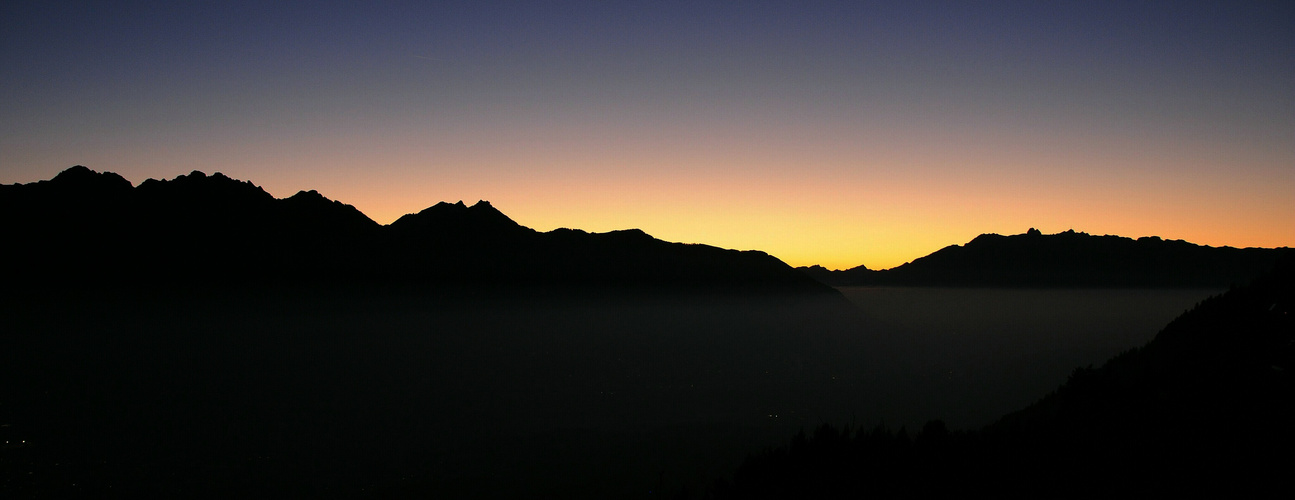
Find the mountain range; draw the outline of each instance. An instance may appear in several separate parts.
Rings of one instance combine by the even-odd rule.
[[[831,290],[764,252],[727,250],[705,245],[664,242],[636,229],[596,234],[570,228],[541,232],[519,225],[484,200],[472,205],[443,202],[381,226],[353,207],[307,190],[279,200],[252,183],[196,171],[170,180],[149,179],[135,186],[119,175],[75,166],[44,182],[0,186],[0,228],[11,243],[3,248],[3,261],[15,264],[6,283],[15,289],[129,285],[164,289],[195,286],[203,288],[254,285],[319,286],[354,285],[389,287],[490,286],[612,286],[797,291],[832,294]]]
[[[179,287],[244,287],[249,285],[418,287],[471,286],[614,286],[831,292],[828,286],[1222,287],[1246,283],[1269,268],[1289,249],[1212,247],[1154,237],[1095,236],[1073,230],[1047,236],[1034,229],[1018,235],[983,234],[964,245],[953,245],[889,270],[871,270],[864,267],[835,271],[816,266],[793,269],[766,253],[660,241],[637,229],[599,233],[564,228],[542,233],[520,225],[485,201],[471,205],[442,202],[387,225],[378,224],[352,206],[327,198],[312,189],[279,200],[251,182],[196,171],[170,180],[149,179],[136,186],[117,174],[75,166],[47,181],[0,186],[0,229],[12,243],[0,250],[0,257],[15,265],[8,274],[9,290],[135,286],[165,289]]]
[[[951,245],[924,257],[888,270],[871,270],[861,266],[846,270],[829,270],[819,266],[798,268],[823,283],[835,286],[867,285],[872,286],[1114,287],[1221,287],[1244,284],[1272,268],[1282,254],[1292,253],[1289,248],[1243,248],[1202,246],[1179,240],[1165,240],[1155,236],[1135,239],[1111,235],[1097,236],[1072,230],[1047,236],[1032,228],[1024,234],[1013,235],[983,234],[964,245]]]

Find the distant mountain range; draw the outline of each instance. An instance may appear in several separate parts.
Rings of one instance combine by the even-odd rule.
[[[835,286],[868,285],[901,286],[996,286],[1081,287],[1225,287],[1246,283],[1273,267],[1282,254],[1291,254],[1291,249],[1213,247],[1197,245],[1180,240],[1164,240],[1158,237],[1129,238],[1116,236],[1096,236],[1072,230],[1048,236],[1031,228],[1027,233],[1009,236],[983,234],[965,245],[952,245],[893,269],[876,271],[863,267],[834,271],[818,266],[797,268],[823,283]]]
[[[8,242],[0,251],[10,267],[5,286],[14,291],[38,288],[141,286],[152,289],[257,285],[418,287],[519,285],[524,286],[615,286],[795,291],[832,294],[831,290],[764,252],[727,250],[705,245],[664,242],[637,230],[590,233],[569,228],[540,233],[520,225],[483,200],[473,205],[442,202],[383,227],[353,207],[307,190],[279,200],[252,183],[196,171],[170,180],[147,180],[136,186],[117,174],[75,166],[47,181],[0,186],[0,228]]]

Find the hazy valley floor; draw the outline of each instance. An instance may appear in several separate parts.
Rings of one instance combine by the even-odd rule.
[[[528,293],[453,294],[358,297],[315,295],[205,296],[138,300],[122,297],[7,303],[1,417],[6,437],[26,441],[24,448],[5,450],[6,481],[24,491],[103,490],[223,495],[243,491],[343,493],[374,489],[489,497],[548,491],[569,496],[642,496],[666,483],[678,485],[697,470],[725,474],[753,444],[776,442],[802,425],[851,413],[839,405],[856,400],[860,351],[851,336],[856,318],[845,301],[691,295],[553,296]]]
[[[878,330],[897,333],[902,340],[880,348],[886,353],[881,359],[893,359],[901,365],[892,367],[898,383],[884,399],[895,402],[897,412],[885,416],[910,426],[925,419],[943,418],[952,428],[976,428],[1031,403],[1059,386],[1077,366],[1100,365],[1112,356],[1150,341],[1167,323],[1197,303],[1224,290],[1187,288],[1131,289],[876,287],[838,287],[866,316],[880,325]],[[904,379],[915,386],[900,386]]]
[[[910,425],[941,417],[955,427],[977,425],[1034,401],[1060,382],[1075,366],[1091,364],[1150,339],[1162,325],[1210,291],[1065,291],[1031,292],[932,289],[842,289],[848,300],[733,295],[472,293],[362,297],[320,294],[138,298],[115,296],[54,301],[7,301],[1,418],[6,439],[28,441],[23,447],[4,449],[5,488],[17,493],[118,491],[220,496],[251,491],[276,494],[434,493],[471,496],[648,497],[729,474],[747,452],[782,442],[799,428],[827,423]]]

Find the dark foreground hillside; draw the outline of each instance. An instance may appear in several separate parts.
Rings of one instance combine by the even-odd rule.
[[[919,430],[823,427],[794,439],[791,445],[750,456],[730,484],[722,484],[717,494],[725,498],[832,498],[865,497],[900,498],[979,496],[1034,498],[1081,498],[1255,495],[1284,489],[1295,459],[1291,453],[1295,438],[1290,422],[1295,421],[1295,329],[1295,272],[1289,260],[1253,284],[1210,299],[1168,324],[1149,345],[1118,355],[1099,368],[1078,368],[1064,385],[1035,404],[976,432],[950,432],[940,421],[932,421]]]

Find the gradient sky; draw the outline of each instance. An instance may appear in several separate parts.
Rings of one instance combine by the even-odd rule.
[[[135,183],[200,170],[252,181],[280,198],[308,188],[354,205],[382,224],[441,201],[485,199],[523,225],[542,230],[571,226],[595,232],[638,227],[661,239],[767,251],[793,265],[888,268],[984,233],[1057,232],[1072,228],[1096,234],[1154,235],[1218,246],[1295,246],[1295,2],[753,2],[318,2],[278,5],[273,2],[65,2],[9,0],[0,7],[0,183],[35,182],[76,164],[121,174]]]

